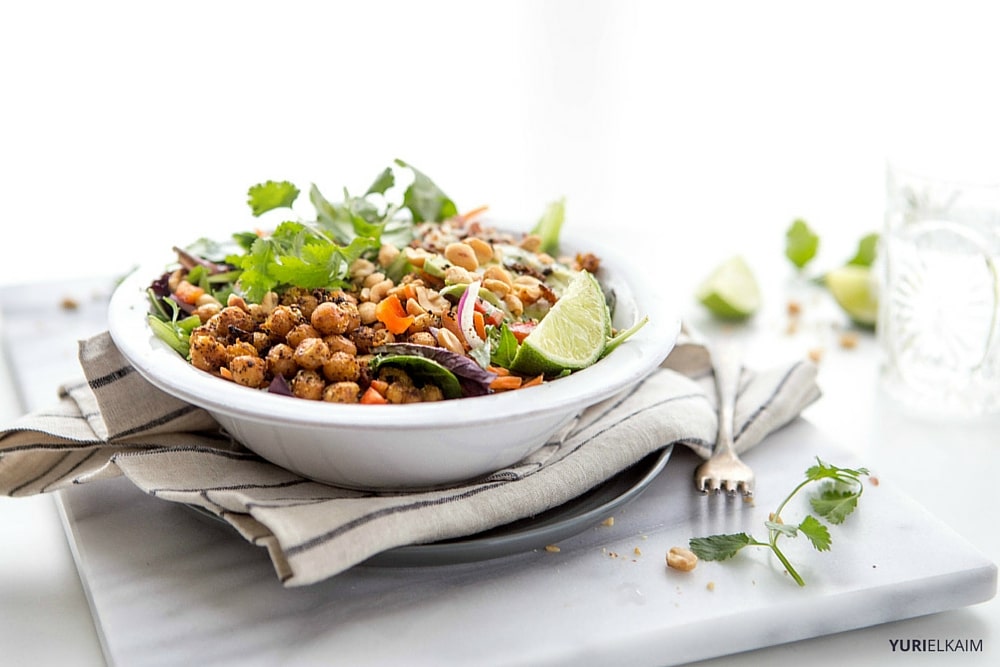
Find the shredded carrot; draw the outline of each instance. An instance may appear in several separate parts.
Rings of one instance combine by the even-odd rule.
[[[522,383],[521,388],[533,386],[541,385],[544,379],[543,373],[528,380],[527,380]]]
[[[233,378],[231,371],[226,367],[222,365],[219,370],[221,376],[226,379],[231,381]]]
[[[495,391],[511,390],[521,388],[522,380],[519,376],[509,375],[496,377],[490,384],[490,388]]]
[[[178,300],[188,304],[195,304],[199,298],[205,294],[204,289],[185,280],[181,280],[174,294]]]
[[[370,386],[361,397],[360,402],[362,404],[383,404],[387,403],[387,399],[384,396],[374,389],[374,387]]]
[[[474,327],[476,332],[482,340],[486,340],[487,336],[485,329],[484,316],[478,311],[473,313],[473,317]]]
[[[414,316],[408,315],[398,297],[393,295],[385,298],[378,302],[376,306],[375,315],[378,320],[386,325],[386,327],[392,334],[397,335],[406,331],[414,321]]]
[[[444,313],[441,318],[443,327],[455,335],[458,340],[464,343],[466,339],[454,317]]]
[[[487,370],[496,374],[500,376],[505,376],[510,375],[510,370],[502,367],[495,366],[489,365]]]
[[[466,222],[471,220],[479,216],[483,213],[488,210],[488,206],[484,205],[473,209],[459,216],[461,220]]]
[[[388,388],[388,382],[381,380],[372,380],[370,383],[370,387],[374,389],[380,394],[384,396]]]
[[[412,283],[406,283],[402,288],[402,293],[406,300],[411,299],[417,299],[416,289]]]

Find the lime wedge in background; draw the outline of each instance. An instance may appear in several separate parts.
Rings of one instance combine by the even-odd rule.
[[[867,327],[873,327],[877,321],[878,303],[871,271],[867,266],[847,265],[829,272],[825,276],[825,284],[836,301],[855,323]]]
[[[566,370],[582,369],[595,363],[602,356],[611,328],[610,315],[602,289],[594,276],[582,270],[573,276],[561,297],[536,327],[522,342],[510,368],[516,372],[528,375],[545,374],[551,376]]]
[[[713,315],[726,319],[742,319],[753,315],[761,306],[761,297],[758,284],[750,268],[742,257],[734,256],[715,269],[696,290],[695,296]]]

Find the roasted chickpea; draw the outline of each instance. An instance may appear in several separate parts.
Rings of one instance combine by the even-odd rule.
[[[296,349],[304,340],[310,338],[321,338],[322,335],[310,324],[305,323],[301,323],[292,328],[285,337],[287,344]]]
[[[443,391],[437,385],[427,384],[420,389],[421,399],[426,402],[439,401],[444,399]]]
[[[294,358],[294,349],[288,345],[283,343],[275,344],[268,352],[267,356],[268,370],[275,376],[280,375],[289,378],[295,375],[299,368]]]
[[[221,306],[217,303],[207,303],[198,306],[193,313],[198,316],[202,323],[206,323],[215,315],[221,311]]]
[[[297,364],[304,369],[315,370],[321,367],[330,358],[330,352],[328,347],[322,339],[318,338],[307,338],[294,348],[294,358]]]
[[[378,375],[380,380],[384,381],[391,384],[398,384],[402,385],[413,386],[413,381],[407,372],[401,368],[388,365],[382,365],[379,369]]]
[[[296,311],[286,305],[281,305],[274,308],[261,326],[262,330],[270,335],[275,341],[283,341],[292,328],[301,322],[301,315]]]
[[[349,381],[354,382],[358,380],[360,376],[360,366],[356,357],[341,351],[332,353],[322,367],[324,376],[331,382],[338,382]]]
[[[267,362],[256,356],[242,355],[236,357],[231,360],[228,367],[234,382],[241,385],[253,388],[258,388],[263,385],[266,374]]]
[[[350,318],[347,312],[342,308],[342,304],[331,302],[326,302],[317,306],[313,312],[310,319],[312,326],[323,336],[334,334],[343,334],[349,330]]]
[[[322,398],[324,401],[338,403],[357,403],[360,395],[360,386],[355,382],[347,381],[333,383],[327,386],[324,391]]]
[[[319,305],[319,300],[315,294],[303,288],[293,288],[285,292],[282,299],[282,303],[291,306],[296,306],[304,318],[308,320],[314,310]]]
[[[252,318],[248,312],[238,307],[232,306],[227,306],[219,311],[219,312],[213,319],[217,317],[217,332],[221,335],[228,335],[230,327],[234,327],[240,331],[249,332],[254,329],[254,323]]]
[[[227,362],[231,362],[235,358],[239,356],[247,356],[258,357],[257,350],[250,342],[242,341],[238,341],[226,347]]]
[[[320,400],[322,399],[326,384],[322,377],[315,370],[300,370],[290,381],[290,389],[293,395],[299,398],[310,400]]]
[[[397,382],[388,385],[385,396],[388,401],[396,404],[421,402],[422,399],[420,390],[414,386]]]
[[[211,372],[216,371],[227,362],[226,348],[218,339],[209,335],[202,334],[192,336],[190,340],[190,347],[191,363],[199,369]]]
[[[437,346],[437,341],[432,333],[428,331],[419,331],[408,336],[408,342],[414,344],[435,347]]]
[[[345,336],[341,335],[332,335],[323,337],[324,342],[326,342],[331,353],[342,352],[346,353],[351,356],[357,356],[357,347],[354,342]]]

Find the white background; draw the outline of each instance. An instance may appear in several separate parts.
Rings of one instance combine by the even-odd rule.
[[[885,159],[901,152],[927,164],[948,161],[994,169],[1000,159],[1000,96],[997,91],[1000,8],[989,2],[566,2],[305,2],[134,2],[4,2],[0,13],[0,285],[122,273],[142,258],[167,256],[172,245],[253,227],[245,202],[248,185],[270,178],[317,184],[330,196],[344,186],[359,191],[395,157],[410,161],[434,178],[464,210],[487,203],[498,219],[531,221],[552,198],[568,197],[568,229],[635,254],[674,299],[689,300],[694,284],[726,256],[740,251],[763,273],[790,272],[782,256],[785,228],[803,216],[823,237],[818,264],[830,266],[852,255],[857,238],[881,227]],[[0,648],[8,655],[71,657],[81,644],[99,654],[81,593],[58,620],[59,641],[29,638],[78,585],[48,497],[4,501],[7,529],[0,565],[9,565],[2,601],[20,614],[5,617]],[[969,516],[961,494],[933,492],[953,457],[943,450],[926,465],[899,458],[923,501],[997,558],[996,542]],[[991,631],[963,612],[904,625],[898,632],[991,639]],[[871,426],[840,414],[817,412],[812,416],[853,446]],[[975,460],[975,450],[940,428],[959,460]],[[844,376],[873,374],[843,354]],[[992,483],[992,473],[970,465],[981,485]],[[884,641],[875,629],[879,647],[865,656],[885,659]],[[830,383],[830,406],[845,403]],[[792,665],[799,650],[794,645],[782,653]]]
[[[396,156],[411,162],[433,177],[464,210],[487,203],[497,218],[533,220],[551,199],[567,196],[570,229],[591,231],[667,260],[696,252],[707,264],[751,245],[762,249],[757,262],[782,261],[783,232],[794,217],[804,217],[822,234],[825,262],[839,262],[851,255],[856,239],[881,225],[884,159],[893,145],[924,153],[946,147],[979,157],[996,155],[983,147],[997,143],[996,65],[1000,63],[999,12],[984,2],[448,2],[61,2],[6,2],[0,16],[0,174],[3,257],[0,284],[116,272],[203,235],[221,236],[254,226],[245,203],[247,186],[266,179],[286,179],[336,195],[343,186],[359,191]]]

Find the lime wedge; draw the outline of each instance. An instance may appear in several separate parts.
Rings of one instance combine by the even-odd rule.
[[[715,269],[696,290],[695,296],[712,314],[725,319],[743,319],[752,315],[759,309],[761,302],[759,287],[751,270],[743,258],[735,255]]]
[[[825,284],[839,305],[855,323],[867,327],[872,327],[876,324],[878,309],[878,303],[871,271],[868,267],[855,265],[847,265],[829,272],[825,275]]]
[[[594,276],[584,270],[573,276],[562,295],[548,313],[520,345],[511,366],[511,370],[528,375],[545,374],[549,376],[590,366],[600,358],[605,347],[611,328],[610,315],[602,289]]]

